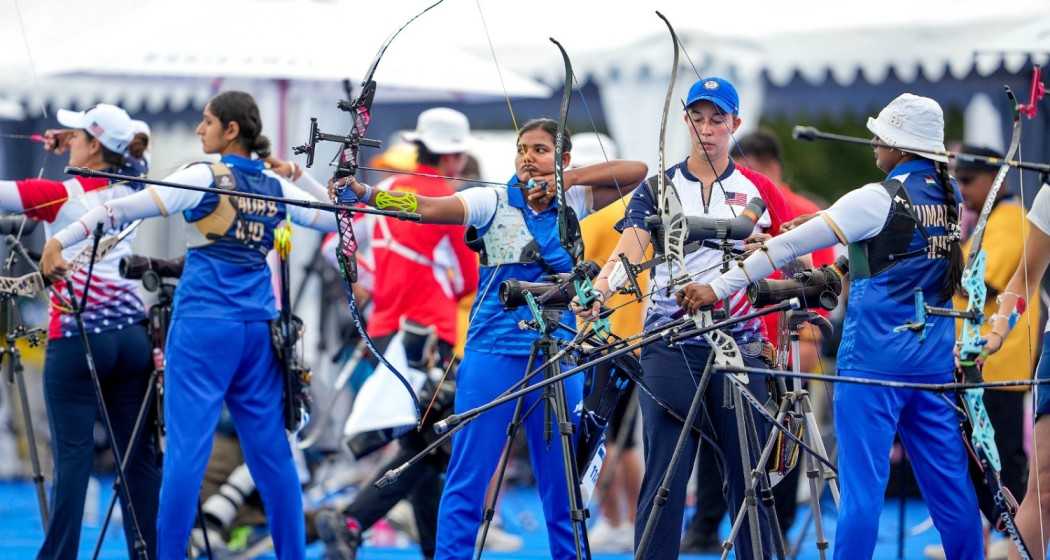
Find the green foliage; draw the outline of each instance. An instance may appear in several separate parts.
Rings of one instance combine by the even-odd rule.
[[[870,182],[883,180],[884,175],[875,165],[874,150],[860,145],[826,141],[807,142],[795,140],[791,135],[795,125],[813,125],[822,131],[866,138],[873,136],[866,128],[868,114],[860,115],[847,113],[837,115],[785,117],[781,116],[762,120],[761,127],[773,132],[781,143],[785,181],[796,191],[814,197],[816,202],[829,204],[848,191]],[[946,139],[962,138],[963,119],[962,111],[953,107],[948,107],[946,117]],[[874,108],[870,114],[874,116],[879,108]]]

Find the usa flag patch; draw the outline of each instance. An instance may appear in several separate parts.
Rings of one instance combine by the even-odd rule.
[[[738,192],[728,192],[728,190],[725,194],[725,199],[727,204],[733,205],[746,206],[748,200],[746,194]]]

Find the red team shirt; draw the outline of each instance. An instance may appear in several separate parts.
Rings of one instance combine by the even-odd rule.
[[[457,317],[458,301],[475,290],[478,280],[477,255],[466,246],[464,238],[466,227],[456,225],[425,225],[376,216],[368,216],[375,278],[373,293],[374,309],[368,323],[368,334],[374,337],[390,335],[398,331],[401,316],[424,325],[435,325],[440,339],[452,345],[457,341]],[[397,175],[378,185],[378,189],[401,192],[410,192],[429,197],[450,196],[455,192],[444,179],[404,175]],[[437,169],[419,164],[415,171],[420,173],[439,174]]]

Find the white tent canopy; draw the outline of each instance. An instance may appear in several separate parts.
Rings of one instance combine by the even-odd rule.
[[[361,81],[382,42],[396,28],[362,24],[383,7],[375,3],[364,13],[354,3],[305,0],[228,0],[220,2],[190,0],[174,3],[152,0],[96,0],[92,2],[3,0],[0,9],[0,89],[10,98],[30,98],[34,108],[44,101],[61,103],[119,98],[130,111],[166,102],[176,108],[201,104],[214,89],[213,79],[256,80],[287,80],[304,84],[310,89],[332,88],[319,94],[341,97],[340,80]],[[549,88],[506,69],[500,78],[493,60],[416,31],[410,25],[391,46],[376,72],[379,100],[429,99],[433,100],[468,99],[510,96],[543,97],[549,95]]]

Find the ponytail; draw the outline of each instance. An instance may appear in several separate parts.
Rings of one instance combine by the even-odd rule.
[[[961,281],[963,269],[963,260],[961,244],[961,231],[959,223],[959,203],[956,198],[955,191],[946,163],[940,162],[935,162],[938,177],[939,181],[945,190],[948,222],[947,227],[947,234],[950,238],[946,256],[949,260],[949,268],[942,291],[944,297],[949,298],[961,288]]]

